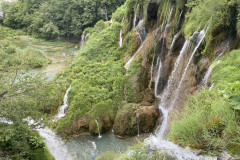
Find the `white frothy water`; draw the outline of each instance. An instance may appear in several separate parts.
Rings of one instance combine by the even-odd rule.
[[[174,158],[178,160],[215,160],[218,158],[214,157],[210,157],[198,156],[197,153],[195,153],[189,150],[190,149],[183,148],[179,146],[174,144],[174,143],[164,140],[160,139],[159,138],[152,135],[143,141],[145,142],[144,148],[147,150],[153,150],[154,153],[154,150],[158,150],[160,153],[169,155]]]
[[[46,127],[47,128],[38,129],[40,136],[44,138],[44,142],[45,142],[49,150],[53,156],[54,156],[55,160],[70,160],[74,159],[72,157],[69,153],[67,147],[64,143],[61,138],[56,135],[52,130]]]
[[[169,113],[172,109],[176,100],[178,99],[179,93],[181,87],[187,71],[189,69],[190,63],[191,63],[196,52],[199,47],[205,36],[205,32],[203,29],[200,33],[196,33],[195,31],[194,35],[189,39],[192,39],[196,34],[196,41],[197,39],[196,45],[186,66],[184,69],[184,73],[181,75],[181,79],[178,84],[178,82],[176,78],[180,73],[180,64],[183,62],[185,53],[187,53],[191,43],[190,42],[189,40],[186,41],[174,65],[174,68],[170,76],[168,81],[167,88],[164,90],[161,101],[162,101],[160,106],[159,104],[159,111],[160,109],[162,115],[161,124],[157,129],[155,133],[155,136],[150,136],[149,138],[145,139],[145,148],[147,147],[154,150],[154,149],[171,156],[179,160],[187,160],[185,159],[194,160],[201,160],[208,159],[206,160],[215,159],[217,158],[197,156],[197,153],[194,153],[189,150],[176,145],[171,142],[164,140],[165,132],[167,127],[168,121],[168,117]],[[170,96],[172,96],[175,98],[171,101],[170,105],[166,103]],[[173,92],[175,93],[172,95],[172,91]],[[177,90],[175,91],[176,86]]]
[[[29,117],[24,119],[23,120],[27,122],[29,126],[30,127],[34,126],[34,129],[38,131],[40,135],[43,139],[44,142],[51,153],[54,156],[55,160],[71,160],[73,159],[71,155],[69,153],[67,147],[60,137],[55,134],[55,132],[47,127],[43,128],[42,129],[43,125],[41,122],[43,119],[43,117],[40,121],[36,121]]]
[[[168,116],[169,110],[164,108],[165,107],[159,106],[159,110],[160,109],[162,114],[162,118],[161,121],[162,119],[161,125],[159,125],[155,132],[157,138],[161,140],[165,139],[164,138],[164,134],[167,127],[168,120]]]
[[[53,121],[55,122],[66,115],[68,107],[68,103],[67,105],[68,101],[68,92],[69,92],[71,88],[71,84],[70,86],[67,90],[64,96],[63,104],[60,108],[58,112]]]
[[[84,49],[86,40],[87,39],[85,35],[83,33],[81,36],[80,49],[80,50]]]
[[[219,60],[218,62],[216,61],[226,52],[229,46],[229,41],[226,46],[223,50],[217,57],[209,67],[205,75],[203,81],[202,79],[201,85],[204,87],[206,87],[211,76],[212,72],[212,71],[216,63],[217,62],[217,65],[219,63],[221,62]]]
[[[98,137],[99,139],[102,138],[101,133],[100,135],[100,130],[99,125],[97,120],[95,118],[96,125],[97,123],[98,131]]]
[[[138,4],[134,15],[133,26],[134,29],[137,25],[137,12],[139,9],[139,4]]]
[[[124,67],[126,70],[127,72],[129,68],[133,60],[134,60],[138,53],[142,48],[145,42],[146,41],[144,41],[136,52],[129,60],[125,65]]]
[[[119,46],[120,48],[122,45],[123,40],[122,37],[122,31],[121,29],[120,33]]]

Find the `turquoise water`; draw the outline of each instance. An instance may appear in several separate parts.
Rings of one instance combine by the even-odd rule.
[[[100,138],[99,140],[97,136],[86,135],[80,136],[76,138],[69,140],[66,144],[68,148],[68,150],[73,157],[78,160],[85,160],[85,158],[88,160],[93,160],[98,156],[107,151],[111,151],[119,153],[121,153],[125,152],[128,148],[128,147],[132,146],[138,142],[141,138],[142,137],[133,137],[124,139],[120,139],[118,138],[113,134],[103,134],[101,140]]]

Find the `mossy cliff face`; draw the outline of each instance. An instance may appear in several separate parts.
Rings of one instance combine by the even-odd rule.
[[[182,82],[178,97],[175,101],[173,108],[181,110],[186,102],[188,96],[196,92],[199,87],[206,72],[211,63],[225,48],[229,44],[226,50],[239,46],[239,22],[236,20],[239,15],[237,2],[233,1],[229,2],[222,1],[196,1],[196,4],[189,3],[185,0],[153,0],[149,1],[145,0],[127,0],[125,4],[118,9],[113,15],[112,22],[98,22],[95,27],[86,29],[84,33],[88,38],[84,49],[80,51],[73,63],[63,74],[63,76],[69,76],[72,82],[72,89],[69,96],[70,107],[67,116],[59,121],[57,125],[57,131],[61,134],[67,136],[89,132],[96,135],[98,132],[95,120],[98,120],[101,133],[110,131],[114,126],[115,134],[123,137],[136,135],[136,117],[137,109],[143,106],[150,106],[144,109],[144,113],[141,117],[142,121],[147,120],[150,115],[155,117],[151,120],[155,126],[158,115],[151,107],[156,103],[156,94],[160,98],[166,89],[171,78],[177,58],[184,52],[181,63],[178,66],[178,70],[171,85],[166,103],[167,104],[173,100],[175,92],[180,80]],[[154,126],[142,123],[143,132],[153,132]],[[200,30],[205,30],[205,36],[202,42],[198,45]],[[120,30],[122,30],[122,35],[123,43],[120,48],[118,44],[120,37]],[[126,70],[124,67],[132,57],[132,61]],[[218,8],[214,10],[211,6],[214,2]],[[205,5],[209,5],[210,10],[202,11],[204,7],[208,9]],[[187,48],[183,48],[187,42]],[[186,76],[181,80],[183,74]],[[185,72],[187,64],[189,66]],[[66,131],[66,127],[71,129]]]

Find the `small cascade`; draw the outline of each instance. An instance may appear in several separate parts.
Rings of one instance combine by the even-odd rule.
[[[162,63],[160,57],[158,57],[157,65],[158,67],[157,73],[155,79],[155,97],[160,98],[157,92],[158,90],[159,79],[161,74]]]
[[[73,159],[71,155],[69,153],[67,147],[64,143],[61,138],[56,135],[52,130],[46,127],[46,128],[37,129],[37,131],[39,131],[40,136],[44,138],[44,142],[47,146],[47,147],[53,156],[54,156],[55,160],[71,160]]]
[[[154,48],[154,53],[151,67],[151,73],[150,74],[151,78],[149,83],[148,88],[151,89],[151,87],[153,76],[154,63],[155,57],[155,50]]]
[[[137,25],[137,12],[139,9],[139,4],[138,4],[134,15],[133,26],[134,29]]]
[[[58,112],[53,121],[55,122],[66,115],[68,108],[68,103],[67,105],[68,99],[68,92],[69,92],[71,88],[71,84],[70,86],[67,90],[64,96],[63,104],[60,108]]]
[[[215,65],[221,62],[222,61],[217,61],[227,50],[227,49],[229,46],[229,41],[223,50],[217,57],[209,67],[204,77],[204,78],[201,83],[202,86],[205,87],[207,86],[210,76],[211,78],[212,71]]]
[[[120,48],[122,45],[123,40],[122,37],[122,31],[121,29],[120,33],[119,46]]]
[[[99,139],[102,138],[101,133],[100,135],[100,130],[99,125],[97,120],[95,118],[96,125],[97,123],[98,131],[98,137]]]
[[[166,154],[172,157],[177,160],[217,160],[217,158],[215,157],[209,157],[199,156],[198,157],[197,152],[193,152],[189,149],[187,148],[183,148],[169,141],[164,140],[160,139],[159,138],[152,135],[143,141],[145,143],[144,147],[146,150],[151,152],[151,151],[155,152],[156,150],[161,152],[158,153]]]
[[[168,118],[169,110],[161,106],[159,106],[159,110],[160,110],[162,114],[161,125],[160,124],[155,132],[157,138],[161,140],[165,139],[164,138],[164,134],[167,127],[168,122]]]
[[[84,49],[85,41],[86,43],[87,38],[83,33],[81,37],[80,48],[79,46],[80,50]]]
[[[67,147],[61,138],[62,137],[57,136],[54,131],[50,129],[47,127],[43,128],[43,125],[41,121],[44,119],[42,117],[40,121],[36,121],[29,117],[22,120],[27,122],[29,127],[32,128],[32,126],[33,126],[35,130],[39,132],[40,136],[42,137],[44,142],[51,153],[54,156],[55,160],[72,160],[73,158],[70,154]]]
[[[126,70],[127,72],[132,62],[137,55],[138,53],[142,48],[145,42],[146,41],[144,41],[139,48],[135,53],[129,60],[125,65],[124,67]]]
[[[182,10],[179,16],[176,28],[178,31],[178,29],[180,25],[181,19],[183,12]]]

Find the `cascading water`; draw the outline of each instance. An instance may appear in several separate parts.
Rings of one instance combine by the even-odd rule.
[[[189,51],[191,44],[190,40],[186,40],[174,65],[173,71],[172,72],[168,80],[167,86],[163,92],[162,95],[161,100],[161,104],[159,105],[159,109],[161,113],[162,117],[160,124],[161,124],[157,129],[154,137],[153,135],[146,139],[145,140],[145,148],[149,148],[154,150],[154,149],[167,154],[179,160],[191,159],[198,160],[209,159],[207,160],[213,159],[217,159],[212,157],[207,157],[197,156],[197,153],[194,153],[189,150],[176,145],[174,143],[164,140],[164,136],[167,128],[168,121],[168,117],[169,113],[173,107],[175,102],[179,96],[179,92],[182,86],[183,81],[185,77],[186,73],[189,68],[190,64],[191,63],[196,52],[199,47],[205,36],[205,32],[203,29],[202,31],[198,33],[196,31],[190,39],[195,38],[196,42],[195,46],[182,75],[180,70],[183,69],[179,66],[183,63],[184,65],[185,56],[188,51]],[[181,80],[179,82],[177,76],[178,78],[180,76]],[[169,99],[173,96],[173,100]],[[170,103],[167,101],[171,100]],[[177,91],[175,90],[177,87]]]
[[[81,39],[80,46],[80,50],[84,49],[84,46],[87,38],[86,37],[84,34],[82,34]]]
[[[129,60],[125,65],[124,67],[126,70],[127,72],[129,68],[133,60],[134,60],[138,53],[142,48],[145,42],[146,41],[144,41],[136,52]]]
[[[95,119],[96,125],[97,123],[98,131],[98,137],[99,139],[102,138],[101,133],[100,135],[100,130],[98,121]]]
[[[203,30],[199,32],[195,32],[191,38],[190,39],[190,40],[194,38],[195,35],[197,35],[196,40],[197,40],[196,42],[197,44],[193,51],[189,60],[186,67],[185,66],[184,73],[183,72],[182,77],[178,85],[178,87],[175,93],[174,98],[170,105],[170,109],[174,106],[176,101],[179,97],[180,90],[182,86],[184,80],[187,72],[191,63],[193,60],[195,54],[200,45],[205,37],[206,33],[205,30]]]
[[[70,86],[67,90],[64,96],[63,104],[60,108],[58,112],[53,121],[55,122],[66,115],[68,108],[68,103],[67,105],[68,99],[68,92],[69,92],[71,88],[71,84]]]
[[[214,67],[214,66],[217,61],[227,50],[229,46],[229,41],[226,46],[223,50],[217,57],[209,67],[204,77],[204,78],[201,83],[202,86],[205,87],[207,86],[209,79],[212,73],[212,71]],[[220,63],[220,61],[217,62]]]
[[[121,29],[120,33],[119,46],[120,48],[122,45],[123,40],[122,37],[122,31]]]
[[[56,135],[52,130],[46,127],[46,128],[37,129],[39,132],[40,136],[44,138],[44,140],[43,140],[46,144],[49,150],[53,156],[54,156],[55,160],[70,160],[74,159],[72,157],[69,153],[67,147],[64,143],[61,138]]]
[[[138,4],[134,15],[133,26],[134,29],[137,25],[137,12],[139,9],[139,4]]]

